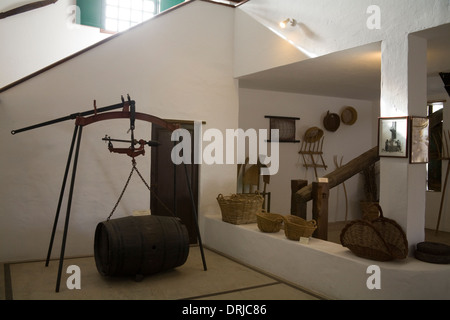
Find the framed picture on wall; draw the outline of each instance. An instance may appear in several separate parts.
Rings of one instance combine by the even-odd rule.
[[[380,157],[408,158],[408,141],[409,117],[393,117],[391,118],[379,118],[378,149]]]
[[[411,130],[410,139],[410,163],[429,163],[429,118],[425,117],[415,117],[411,117],[410,126]]]

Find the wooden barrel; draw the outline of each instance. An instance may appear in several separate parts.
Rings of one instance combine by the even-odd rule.
[[[98,272],[104,276],[122,276],[129,275],[140,276],[152,274],[180,266],[186,262],[189,252],[189,238],[187,229],[179,218],[149,215],[147,216],[133,216],[109,220],[98,224],[95,231],[94,252],[95,260]]]

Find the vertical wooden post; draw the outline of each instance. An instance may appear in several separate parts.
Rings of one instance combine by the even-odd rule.
[[[300,190],[308,185],[308,181],[304,180],[291,180],[291,215],[299,216],[300,217],[304,219],[306,219],[307,207],[307,203],[305,202],[298,202],[296,199],[296,193]]]
[[[317,221],[318,227],[314,233],[313,237],[323,240],[328,241],[328,206],[329,190],[329,186],[327,182],[313,182],[312,187],[313,209],[313,219]]]

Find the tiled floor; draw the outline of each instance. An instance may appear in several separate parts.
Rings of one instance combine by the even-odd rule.
[[[277,278],[255,269],[241,264],[211,250],[205,249],[205,256],[208,270],[204,272],[199,247],[191,247],[188,259],[185,264],[177,268],[146,277],[141,282],[137,282],[132,278],[106,278],[101,276],[96,269],[94,257],[90,257],[71,259],[65,259],[61,281],[60,292],[55,292],[59,261],[52,261],[47,268],[43,261],[6,264],[0,264],[0,300],[177,300],[181,299],[196,300],[321,300],[326,298]],[[66,272],[68,265],[77,265],[81,271],[81,290],[71,290],[67,288],[66,282],[69,276]],[[436,235],[433,230],[426,230],[426,241],[431,241],[443,243],[450,245],[450,233],[440,232]],[[336,223],[329,226],[329,241],[339,243],[340,230],[346,223]]]
[[[141,282],[137,282],[132,278],[110,278],[102,277],[97,271],[93,257],[66,259],[61,280],[60,292],[55,292],[58,265],[59,261],[51,261],[48,268],[43,261],[3,265],[4,270],[0,270],[5,276],[0,287],[2,299],[13,300],[176,300],[180,299],[199,300],[318,300],[323,298],[274,277],[240,264],[228,258],[209,250],[205,249],[205,255],[207,266],[207,271],[203,270],[201,255],[198,247],[191,247],[187,262],[178,268],[145,277]],[[66,283],[69,276],[66,272],[68,265],[77,265],[81,271],[81,289],[69,290]]]

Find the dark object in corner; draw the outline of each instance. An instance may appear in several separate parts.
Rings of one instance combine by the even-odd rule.
[[[442,80],[444,83],[445,88],[448,94],[450,95],[450,73],[439,73],[439,76],[440,74]]]
[[[415,254],[416,259],[426,262],[430,263],[439,264],[450,264],[450,246],[441,243],[429,242],[423,242],[418,244],[417,243]]]

